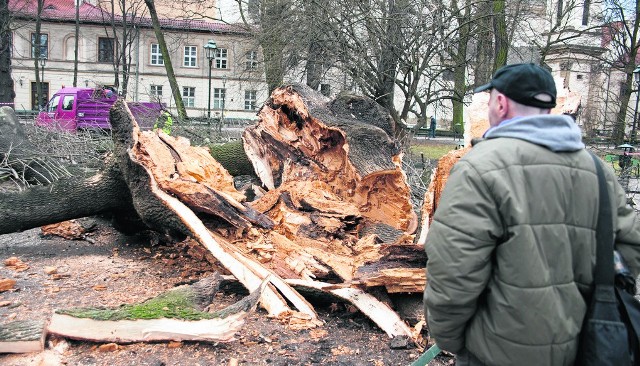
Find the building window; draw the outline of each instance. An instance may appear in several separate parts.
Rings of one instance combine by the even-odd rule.
[[[195,87],[183,87],[183,92],[182,96],[185,107],[194,107],[195,105]]]
[[[114,62],[114,38],[106,38],[100,37],[98,40],[98,62]]]
[[[563,13],[563,0],[558,0],[557,5],[557,17],[556,22],[559,26],[564,16]]]
[[[164,62],[162,54],[160,50],[159,44],[151,44],[151,49],[150,54],[151,58],[150,61],[151,65],[164,65]]]
[[[151,85],[150,88],[150,101],[154,102],[162,99],[163,90],[163,86],[161,85]]]
[[[245,69],[248,70],[256,70],[258,65],[258,52],[256,51],[250,51],[246,53]]]
[[[43,57],[48,58],[48,34],[45,34],[41,33],[40,36],[40,56],[45,56]],[[36,58],[36,34],[32,32],[31,37],[31,45],[32,43],[31,52],[31,56],[32,58]]]
[[[256,110],[257,98],[257,91],[253,90],[246,90],[245,92],[244,109],[247,110]]]
[[[589,16],[590,0],[585,0],[583,4],[583,8],[582,25],[584,26],[588,25]]]
[[[185,46],[184,49],[184,59],[183,66],[188,67],[195,67],[197,66],[196,62],[197,58],[197,46]]]
[[[215,68],[218,69],[226,69],[228,68],[227,49],[222,48],[219,48],[215,49]]]
[[[225,106],[224,105],[225,103],[226,89],[222,88],[214,88],[213,91],[213,108],[223,110]]]
[[[320,91],[322,95],[329,97],[331,93],[331,88],[330,84],[321,84],[320,87]]]

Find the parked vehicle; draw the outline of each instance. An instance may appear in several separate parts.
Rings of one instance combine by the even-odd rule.
[[[40,112],[36,119],[36,125],[52,127],[67,130],[90,129],[110,129],[109,116],[109,110],[116,101],[118,97],[117,93],[111,88],[87,88],[65,87],[56,92],[47,104],[44,111]],[[147,102],[127,102],[128,106],[139,125],[143,129],[151,129],[163,109],[163,105],[159,103]]]

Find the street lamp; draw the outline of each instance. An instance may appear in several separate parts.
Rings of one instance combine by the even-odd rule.
[[[209,40],[204,46],[205,51],[205,55],[209,62],[208,85],[209,92],[208,93],[208,111],[207,116],[210,124],[211,108],[211,77],[212,63],[215,56],[215,51],[217,48],[215,41]]]
[[[633,70],[634,79],[636,88],[635,94],[636,92],[636,100],[634,112],[634,117],[632,126],[631,137],[631,144],[635,144],[636,140],[636,131],[638,112],[638,104],[640,97],[640,65]]]
[[[41,98],[40,105],[41,109],[43,109],[46,103],[45,97],[44,86],[44,70],[47,60],[47,55],[42,53],[41,53],[39,57],[39,64],[41,67],[41,81],[40,79],[41,87],[40,86],[41,94]]]

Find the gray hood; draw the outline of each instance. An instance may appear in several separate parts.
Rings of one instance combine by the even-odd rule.
[[[516,138],[547,147],[550,151],[559,152],[575,151],[586,148],[581,139],[581,131],[570,116],[562,115],[534,115],[536,116],[517,117],[504,121],[497,126],[491,128],[485,132],[484,137],[488,139],[503,137]]]

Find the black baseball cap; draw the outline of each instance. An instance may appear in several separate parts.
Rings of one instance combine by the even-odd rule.
[[[531,63],[526,64],[513,64],[504,66],[497,70],[489,83],[474,89],[474,93],[492,89],[494,88],[511,99],[521,104],[531,106],[542,108],[552,108],[556,106],[556,95],[557,93],[555,83],[550,72],[541,67]],[[550,100],[546,98],[543,99],[539,98],[539,94],[545,94],[549,96]]]

